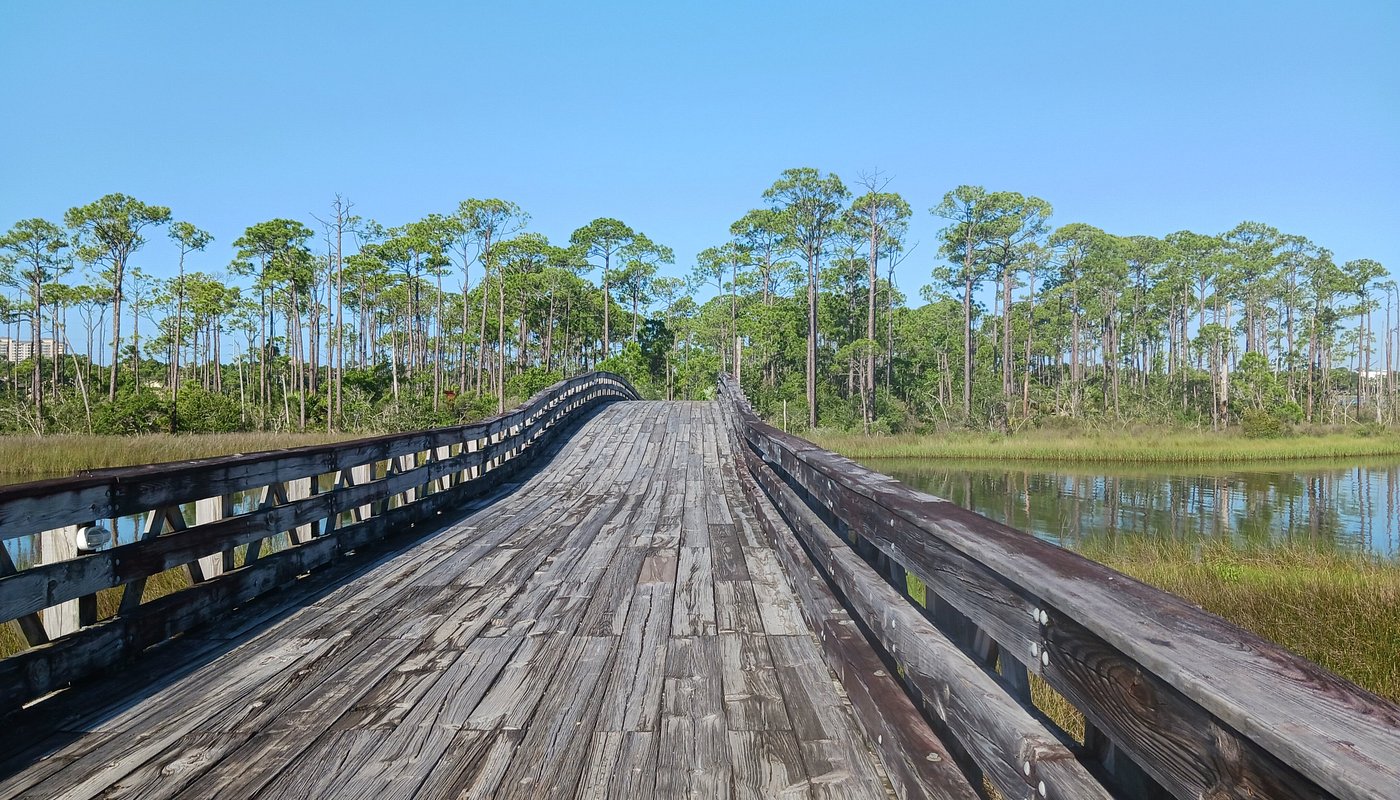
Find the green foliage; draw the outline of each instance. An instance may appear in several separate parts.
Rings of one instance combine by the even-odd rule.
[[[212,433],[242,430],[245,423],[236,399],[222,394],[206,391],[201,387],[192,385],[184,388],[179,392],[176,403],[178,426],[180,432]]]
[[[541,367],[531,367],[509,378],[506,383],[507,396],[519,399],[522,401],[558,382],[562,381],[564,377],[561,372],[548,370]]]
[[[639,345],[635,342],[627,342],[619,353],[598,363],[596,369],[615,373],[624,377],[645,397],[654,398],[658,396],[649,367],[648,361]]]
[[[497,398],[488,394],[482,394],[469,393],[456,397],[449,406],[449,412],[455,424],[463,424],[488,418],[497,414]]]
[[[137,391],[119,393],[115,401],[102,401],[93,408],[93,432],[100,435],[121,434],[125,435],[154,433],[169,430],[169,402],[151,392]]]
[[[649,378],[654,384],[664,382],[666,376],[667,360],[675,345],[675,334],[669,329],[664,320],[650,319],[645,322],[639,331],[638,344],[647,368]]]
[[[1272,413],[1261,409],[1248,409],[1241,416],[1241,427],[1246,437],[1254,439],[1262,439],[1277,438],[1283,436],[1286,431],[1284,423]]]
[[[559,378],[598,366],[624,373],[647,397],[710,398],[718,372],[738,372],[757,409],[792,429],[858,430],[874,434],[987,429],[1007,434],[1061,425],[1072,430],[1112,429],[1143,422],[1272,436],[1299,426],[1400,424],[1396,380],[1377,369],[1396,330],[1390,307],[1400,302],[1400,290],[1378,262],[1361,258],[1338,265],[1327,248],[1252,220],[1216,236],[1179,230],[1164,237],[1120,236],[1078,221],[1050,229],[1051,203],[1020,192],[957,185],[930,212],[942,222],[933,254],[919,253],[930,280],[910,306],[894,277],[910,253],[911,204],[873,177],[855,197],[835,174],[804,166],[783,171],[749,210],[695,257],[687,276],[666,269],[676,254],[619,219],[602,216],[576,229],[563,247],[528,229],[529,215],[506,199],[469,199],[452,211],[388,226],[352,216],[338,197],[323,238],[302,220],[277,218],[249,225],[234,242],[233,280],[216,269],[185,271],[213,239],[189,221],[171,222],[170,210],[115,193],[67,212],[63,225],[25,219],[0,238],[0,278],[16,290],[0,300],[0,317],[29,325],[30,338],[66,328],[75,350],[110,348],[106,365],[29,361],[11,366],[0,387],[0,430],[85,431],[92,428],[143,430],[165,413],[174,384],[181,384],[180,429],[385,430],[479,419]],[[127,263],[155,227],[166,224],[179,261],[139,266],[176,274],[155,282]],[[64,276],[77,258],[89,282],[71,286]]]

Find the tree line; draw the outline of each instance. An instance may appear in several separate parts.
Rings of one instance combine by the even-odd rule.
[[[761,412],[787,426],[900,431],[959,426],[1011,430],[1033,425],[1151,421],[1275,433],[1295,424],[1394,423],[1400,332],[1400,287],[1374,259],[1336,262],[1325,246],[1249,221],[1220,234],[1118,235],[1084,223],[1053,224],[1051,203],[1025,194],[959,185],[926,211],[941,225],[932,248],[908,240],[914,209],[879,173],[861,177],[852,190],[835,174],[802,167],[785,171],[683,275],[662,273],[676,261],[673,251],[618,219],[597,218],[557,244],[530,228],[530,215],[506,199],[469,199],[451,210],[390,227],[358,215],[351,200],[336,195],[323,213],[304,220],[277,218],[249,225],[231,244],[235,258],[218,269],[205,269],[213,236],[167,209],[116,193],[68,210],[62,221],[22,219],[0,238],[0,319],[30,350],[0,371],[0,431],[396,430],[485,417],[569,374],[599,367],[621,372],[654,398],[709,397],[719,370],[735,372]],[[169,237],[175,262],[159,280],[142,267],[143,249],[152,235]],[[912,303],[896,284],[894,271],[904,263],[921,264],[929,279]]]
[[[941,224],[918,304],[910,304],[894,282],[895,267],[913,255],[917,243],[907,241],[913,207],[878,175],[864,176],[852,192],[837,176],[810,169],[787,170],[762,196],[767,203],[734,223],[731,242],[702,254],[695,269],[728,295],[701,308],[724,369],[732,363],[763,413],[798,425],[892,431],[962,426],[1008,431],[1034,425],[1139,422],[1243,428],[1253,435],[1275,435],[1299,424],[1395,423],[1400,334],[1400,289],[1381,264],[1368,258],[1338,263],[1328,249],[1300,235],[1248,220],[1218,235],[1181,231],[1161,237],[1114,234],[1085,223],[1052,224],[1053,207],[1043,198],[967,185],[951,189],[927,212]]]

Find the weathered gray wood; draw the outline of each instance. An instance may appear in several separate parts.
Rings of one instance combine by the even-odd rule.
[[[906,679],[918,688],[938,718],[954,735],[1003,794],[1012,797],[1036,791],[1043,781],[1056,797],[1103,798],[1112,797],[1091,774],[1077,763],[1073,753],[964,652],[944,637],[865,562],[822,523],[773,473],[755,462],[753,474],[801,538],[809,552],[904,671]]]
[[[1106,735],[1155,779],[1182,795],[1243,796],[1262,791],[1273,796],[1388,797],[1400,783],[1400,766],[1386,755],[1400,751],[1400,709],[1292,654],[1180,600],[1078,556],[911,489],[760,422],[728,381],[720,392],[739,419],[741,435],[784,479],[800,486],[813,509],[915,575],[998,644],[1002,655],[1019,661],[1077,704]],[[1153,713],[1123,714],[1123,699],[1140,688],[1154,698]]]
[[[219,551],[202,557],[192,564],[192,578],[198,582],[212,579],[234,568],[233,547],[222,547]],[[205,497],[197,501],[195,506],[196,526],[206,526],[233,515],[232,500],[230,496]]]
[[[319,493],[316,475],[284,482],[285,500],[288,504],[307,499]],[[321,533],[321,520],[318,519],[295,527],[288,532],[294,544],[304,544]]]
[[[233,494],[243,489],[339,471],[485,435],[499,433],[522,423],[531,409],[542,407],[572,386],[587,384],[596,399],[607,397],[629,399],[638,397],[625,379],[609,373],[595,371],[545,389],[519,408],[484,422],[403,434],[394,434],[339,443],[153,465],[87,471],[73,478],[59,478],[0,487],[0,538],[16,538],[93,519],[110,519],[141,513],[151,508],[191,503],[208,496]]]
[[[679,553],[676,596],[672,625],[674,636],[694,636],[715,634],[717,627],[709,548],[691,547],[681,547]]]
[[[57,641],[0,661],[0,678],[11,676],[0,688],[0,707],[9,707],[119,661],[165,638],[216,618],[219,613],[292,580],[390,532],[410,531],[435,521],[439,513],[516,474],[523,459],[515,459],[494,470],[490,480],[465,484],[447,492],[433,493],[413,503],[337,531],[334,536],[311,539],[285,552],[258,558],[258,550],[251,550],[245,567],[166,598],[148,608],[140,603],[146,577],[160,571],[154,564],[102,553],[72,562],[97,568],[82,581],[33,585],[34,577],[23,573],[0,577],[0,598],[13,591],[9,601],[22,613],[51,605],[55,594],[81,595],[109,585],[127,584],[118,618],[74,632]],[[199,542],[184,538],[199,532],[199,526],[187,530],[177,507],[161,507],[150,512],[142,541],[132,547],[141,553],[171,553],[185,546],[179,563],[189,563],[220,547],[229,547],[230,539]],[[345,494],[369,492],[374,485],[395,486],[397,481],[423,482],[417,471],[342,490]],[[309,508],[320,499],[313,495],[296,502],[263,509],[267,520],[281,508]],[[240,517],[208,524],[208,530],[224,526],[232,530],[243,523]],[[102,566],[135,565],[134,575],[103,571]],[[286,500],[282,484],[270,484],[269,500]],[[440,462],[418,469],[451,471],[454,466]],[[177,533],[161,537],[166,528]],[[256,542],[256,532],[244,534]],[[305,481],[308,496],[310,479]]]
[[[77,525],[54,530],[46,531],[40,535],[39,556],[41,563],[50,564],[63,564],[78,556],[76,541]],[[80,626],[78,601],[76,598],[45,608],[42,612],[42,618],[45,635],[51,640],[75,632]]]
[[[769,596],[792,598],[789,577],[756,539],[738,540],[746,520],[731,444],[711,404],[612,405],[571,436],[523,443],[528,427],[476,453],[482,461],[505,448],[555,454],[536,472],[521,472],[522,457],[506,460],[480,480],[442,487],[432,482],[468,469],[439,452],[428,465],[334,489],[267,510],[274,525],[234,536],[284,531],[330,516],[375,498],[356,492],[416,486],[419,499],[362,522],[350,523],[30,652],[29,667],[0,676],[0,687],[45,670],[60,680],[82,661],[108,676],[53,695],[18,712],[44,739],[9,756],[0,748],[0,777],[27,764],[0,792],[29,791],[38,796],[257,797],[337,798],[667,796],[667,786],[695,796],[888,797],[878,766],[804,626],[800,669],[785,676],[811,686],[785,687],[773,657],[773,638],[755,601],[754,562]],[[134,648],[160,640],[159,654],[113,670],[103,644]],[[680,507],[666,501],[699,490],[703,514],[691,517],[695,545],[685,543]],[[803,740],[789,702],[799,696],[819,729]],[[198,525],[142,544],[149,548],[210,535]],[[177,554],[198,560],[231,540],[217,537]],[[496,486],[455,524],[437,527],[487,487]],[[392,532],[408,532],[412,547],[375,543]],[[685,637],[673,628],[676,604],[685,604]],[[792,630],[790,618],[768,620],[778,631]],[[551,410],[517,425],[544,424]]]
[[[33,569],[0,580],[0,616],[15,617],[56,603],[152,574],[190,561],[192,552],[202,550],[206,552],[221,544],[228,549],[269,535],[281,525],[311,521],[339,512],[356,499],[381,495],[411,484],[416,476],[395,476],[380,483],[364,485],[311,502],[303,501],[284,506],[269,502],[262,510],[215,525],[211,523],[182,537],[167,537],[136,546],[117,548],[56,566]],[[368,465],[355,470],[368,476]],[[213,502],[205,502],[206,514],[213,516],[207,509]],[[361,477],[360,483],[368,483],[368,477]]]
[[[798,580],[793,588],[805,619],[818,634],[829,665],[837,672],[868,739],[875,741],[891,781],[901,797],[939,797],[962,800],[972,800],[978,795],[945,743],[932,731],[846,613],[824,580],[813,571],[806,580]],[[800,575],[812,566],[791,530],[786,526],[748,474],[740,478],[758,520],[774,542],[777,553],[791,574]]]

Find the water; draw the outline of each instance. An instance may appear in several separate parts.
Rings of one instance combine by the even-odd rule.
[[[1296,462],[1228,468],[1173,465],[1072,464],[1068,465],[988,460],[868,459],[866,465],[921,490],[948,499],[1015,528],[1072,548],[1088,539],[1153,536],[1180,539],[1215,539],[1243,546],[1296,545],[1400,557],[1400,459],[1361,463],[1310,463],[1302,469]],[[113,532],[116,545],[136,541],[146,521],[143,514],[104,522]],[[5,542],[21,568],[35,558],[32,536]],[[261,500],[260,490],[236,495],[234,514],[251,512]],[[186,521],[194,523],[192,503],[184,509]],[[321,489],[330,489],[329,476],[324,476]]]
[[[906,459],[868,459],[866,465],[931,494],[945,498],[1021,530],[1071,548],[1090,538],[1159,537],[1189,540],[1214,539],[1242,546],[1296,545],[1393,557],[1400,553],[1400,459],[1359,463],[1296,462],[1220,468],[1188,465],[1054,464],[1025,462]]]
[[[134,543],[141,538],[149,521],[149,514],[144,513],[111,519],[104,519],[96,521],[112,533],[112,540],[107,547]],[[24,569],[39,561],[39,536],[32,535],[6,540],[4,544],[17,568]],[[235,492],[231,504],[231,515],[240,515],[256,510],[265,501],[263,488]],[[290,541],[285,533],[270,537],[270,544],[264,546],[264,553],[275,552],[290,546]],[[18,483],[47,478],[65,476],[38,473],[31,475],[7,475],[0,483]],[[195,525],[195,503],[187,503],[180,506],[181,515],[187,525]],[[327,474],[318,477],[319,491],[326,491],[334,487],[334,475]],[[341,516],[341,524],[350,522],[350,513]],[[376,477],[382,477],[383,468],[377,468]]]

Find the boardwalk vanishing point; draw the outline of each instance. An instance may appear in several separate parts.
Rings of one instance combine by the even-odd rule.
[[[0,536],[39,557],[0,556],[0,619],[19,627],[30,647],[0,661],[0,797],[519,798],[1372,798],[1400,798],[1400,708],[1175,597],[880,475],[762,423],[727,377],[713,402],[642,401],[620,376],[589,372],[549,388],[518,409],[484,423],[283,451],[96,472],[0,489]],[[85,549],[100,522],[140,514],[145,524],[135,542]],[[1074,722],[1058,726],[1040,710],[1054,692],[1077,710]],[[154,578],[174,569],[189,587],[156,597]]]

